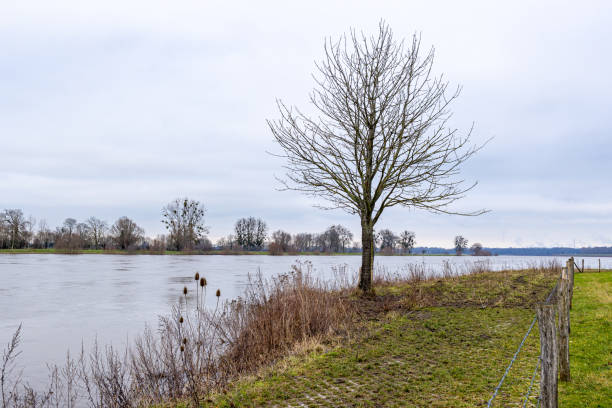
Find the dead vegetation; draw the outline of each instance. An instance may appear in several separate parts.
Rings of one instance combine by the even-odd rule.
[[[204,307],[206,296],[220,297],[220,291],[209,293],[207,279],[196,274],[193,288],[184,288],[182,300],[168,316],[161,317],[157,329],[147,328],[128,349],[119,350],[94,344],[89,352],[82,351],[75,359],[68,354],[64,366],[51,366],[49,385],[44,391],[35,391],[14,370],[21,333],[19,328],[3,354],[1,377],[2,408],[59,407],[89,406],[94,407],[130,407],[161,406],[181,404],[195,406],[207,401],[212,392],[223,392],[233,380],[255,372],[287,355],[298,345],[316,340],[343,339],[367,320],[374,320],[391,311],[412,310],[430,306],[529,307],[538,299],[545,298],[559,271],[559,265],[544,265],[517,271],[490,272],[484,267],[474,267],[468,271],[446,267],[442,274],[434,274],[423,266],[412,266],[396,275],[381,271],[377,274],[374,294],[364,297],[353,289],[356,277],[351,277],[343,270],[338,270],[334,282],[328,283],[314,279],[310,264],[295,266],[291,272],[266,281],[260,276],[252,277],[243,296],[230,302],[219,303],[213,311]]]

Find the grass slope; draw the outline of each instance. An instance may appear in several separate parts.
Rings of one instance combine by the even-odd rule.
[[[564,407],[612,407],[612,271],[605,271],[601,273],[587,273],[575,275],[573,306],[571,313],[570,354],[571,383],[559,383],[559,406]]]
[[[222,395],[217,395],[209,401],[209,406],[231,407],[238,406],[401,407],[464,407],[485,406],[534,317],[533,304],[544,299],[555,281],[555,276],[535,271],[527,271],[477,274],[470,276],[422,282],[417,285],[390,285],[377,288],[377,298],[370,301],[357,300],[364,312],[345,337],[332,344],[319,344],[308,347],[253,376],[240,381]],[[560,407],[612,407],[611,369],[612,365],[611,314],[612,272],[597,274],[576,274],[571,338],[572,384],[560,384]],[[533,374],[539,351],[539,337],[536,323],[533,329],[494,402],[494,407],[521,406]],[[537,373],[527,406],[537,406],[539,377]]]

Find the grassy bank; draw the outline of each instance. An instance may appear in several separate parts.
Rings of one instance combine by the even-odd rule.
[[[125,350],[94,346],[94,352],[67,361],[65,367],[51,367],[50,385],[35,395],[27,388],[25,379],[9,376],[9,384],[16,384],[18,407],[66,406],[66,400],[84,391],[92,406],[137,406],[174,407],[299,406],[356,407],[401,406],[464,407],[485,406],[534,318],[534,305],[547,297],[559,276],[560,266],[554,264],[517,271],[490,272],[476,266],[469,270],[444,270],[444,277],[430,278],[423,266],[415,265],[400,276],[377,272],[373,296],[360,297],[349,277],[338,276],[335,284],[315,280],[309,269],[296,268],[267,282],[258,275],[247,285],[243,296],[214,310],[204,309],[207,281],[196,273],[192,286],[182,289],[183,300],[167,315],[161,317],[157,330],[146,330]],[[577,274],[572,315],[571,353],[574,382],[560,386],[561,406],[610,407],[610,371],[611,271],[600,273]],[[539,336],[535,325],[492,406],[522,406],[539,353]],[[535,387],[526,406],[536,406],[539,380],[536,374]],[[50,398],[60,398],[56,404],[42,404]],[[19,344],[19,328],[12,343]],[[9,362],[19,354],[15,348]],[[207,293],[219,297],[220,291]]]
[[[560,383],[559,396],[560,407],[612,407],[612,270],[600,272],[576,274],[573,304],[571,315],[570,353],[571,383]]]
[[[470,276],[422,282],[415,285],[396,282],[377,287],[377,299],[366,301],[354,299],[361,306],[362,312],[348,333],[342,338],[303,345],[294,354],[248,378],[242,380],[208,402],[210,406],[405,406],[470,407],[486,405],[534,316],[534,304],[544,299],[555,281],[556,275],[548,271],[528,271],[474,274]],[[571,342],[572,384],[560,384],[560,407],[612,407],[612,361],[611,320],[612,271],[599,274],[576,274]],[[536,324],[492,406],[522,406],[539,353],[539,337]],[[527,406],[537,406],[538,376]]]

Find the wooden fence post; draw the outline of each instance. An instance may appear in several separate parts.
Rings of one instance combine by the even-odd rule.
[[[598,271],[600,274],[601,270],[601,259],[598,259]]]
[[[555,324],[555,306],[551,304],[540,303],[536,305],[536,310],[538,321],[540,340],[540,367],[540,400],[542,408],[558,408],[558,363],[557,336]]]
[[[569,341],[570,325],[570,309],[569,305],[570,287],[570,283],[568,269],[564,268],[562,271],[561,278],[559,282],[559,288],[557,300],[558,325],[559,337],[558,351],[559,355],[559,373],[561,381],[570,381]]]
[[[575,270],[574,268],[575,262],[573,257],[572,257],[568,260],[567,265],[567,266],[569,277],[569,307],[571,310],[572,306],[573,300],[574,276]]]
[[[584,265],[584,259],[582,259],[582,270],[580,270],[584,273],[585,272]]]

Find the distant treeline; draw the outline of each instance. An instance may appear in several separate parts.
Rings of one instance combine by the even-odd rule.
[[[536,247],[514,248],[515,247],[504,248],[484,247],[483,250],[489,251],[491,255],[504,255],[527,256],[561,256],[570,255],[595,256],[599,255],[604,256],[612,256],[612,247],[584,247],[580,248],[562,247]],[[414,247],[414,254],[453,255],[457,250],[438,247]]]
[[[232,253],[238,251],[267,251],[271,254],[292,253],[350,253],[361,252],[360,242],[353,241],[353,232],[341,225],[333,225],[319,233],[302,232],[294,234],[281,230],[268,233],[267,223],[260,218],[251,217],[241,218],[236,221],[233,233],[212,243],[207,236],[209,230],[204,223],[205,208],[199,201],[184,199],[175,199],[161,210],[161,220],[168,233],[147,238],[143,228],[130,218],[123,216],[111,224],[94,216],[82,221],[67,217],[61,225],[51,229],[44,220],[37,221],[32,216],[26,217],[21,209],[6,209],[0,212],[0,249],[45,249],[54,248],[59,250],[74,251],[89,249],[104,250],[121,250],[163,252],[168,250],[175,251],[195,251],[199,252],[224,251]],[[582,255],[586,256],[612,255],[612,247],[571,248],[567,247],[541,248],[488,248],[477,242],[468,248],[468,240],[459,235],[454,238],[454,249],[435,247],[416,247],[415,233],[405,230],[398,235],[388,229],[383,229],[375,232],[376,251],[385,254],[418,254],[441,255],[461,254],[482,255]]]
[[[204,223],[205,208],[199,201],[184,199],[175,199],[161,210],[161,220],[168,233],[150,237],[146,236],[143,228],[130,218],[123,216],[111,224],[96,217],[90,217],[83,221],[67,217],[61,225],[51,229],[44,220],[37,221],[32,216],[26,217],[21,209],[6,209],[0,213],[0,249],[54,249],[72,251],[91,249],[100,250],[120,250],[161,252],[169,250],[174,251],[196,251],[200,252],[219,251],[267,251],[271,254],[297,252],[346,253],[361,251],[359,243],[353,241],[353,233],[347,228],[341,225],[333,225],[319,233],[311,233],[307,232],[292,234],[282,230],[276,230],[269,234],[266,222],[259,218],[251,217],[241,218],[236,221],[233,233],[220,239],[214,245],[208,237],[209,229]],[[414,245],[414,233],[406,231],[397,236],[389,230],[381,230],[376,234],[377,250],[389,253],[411,253]]]

